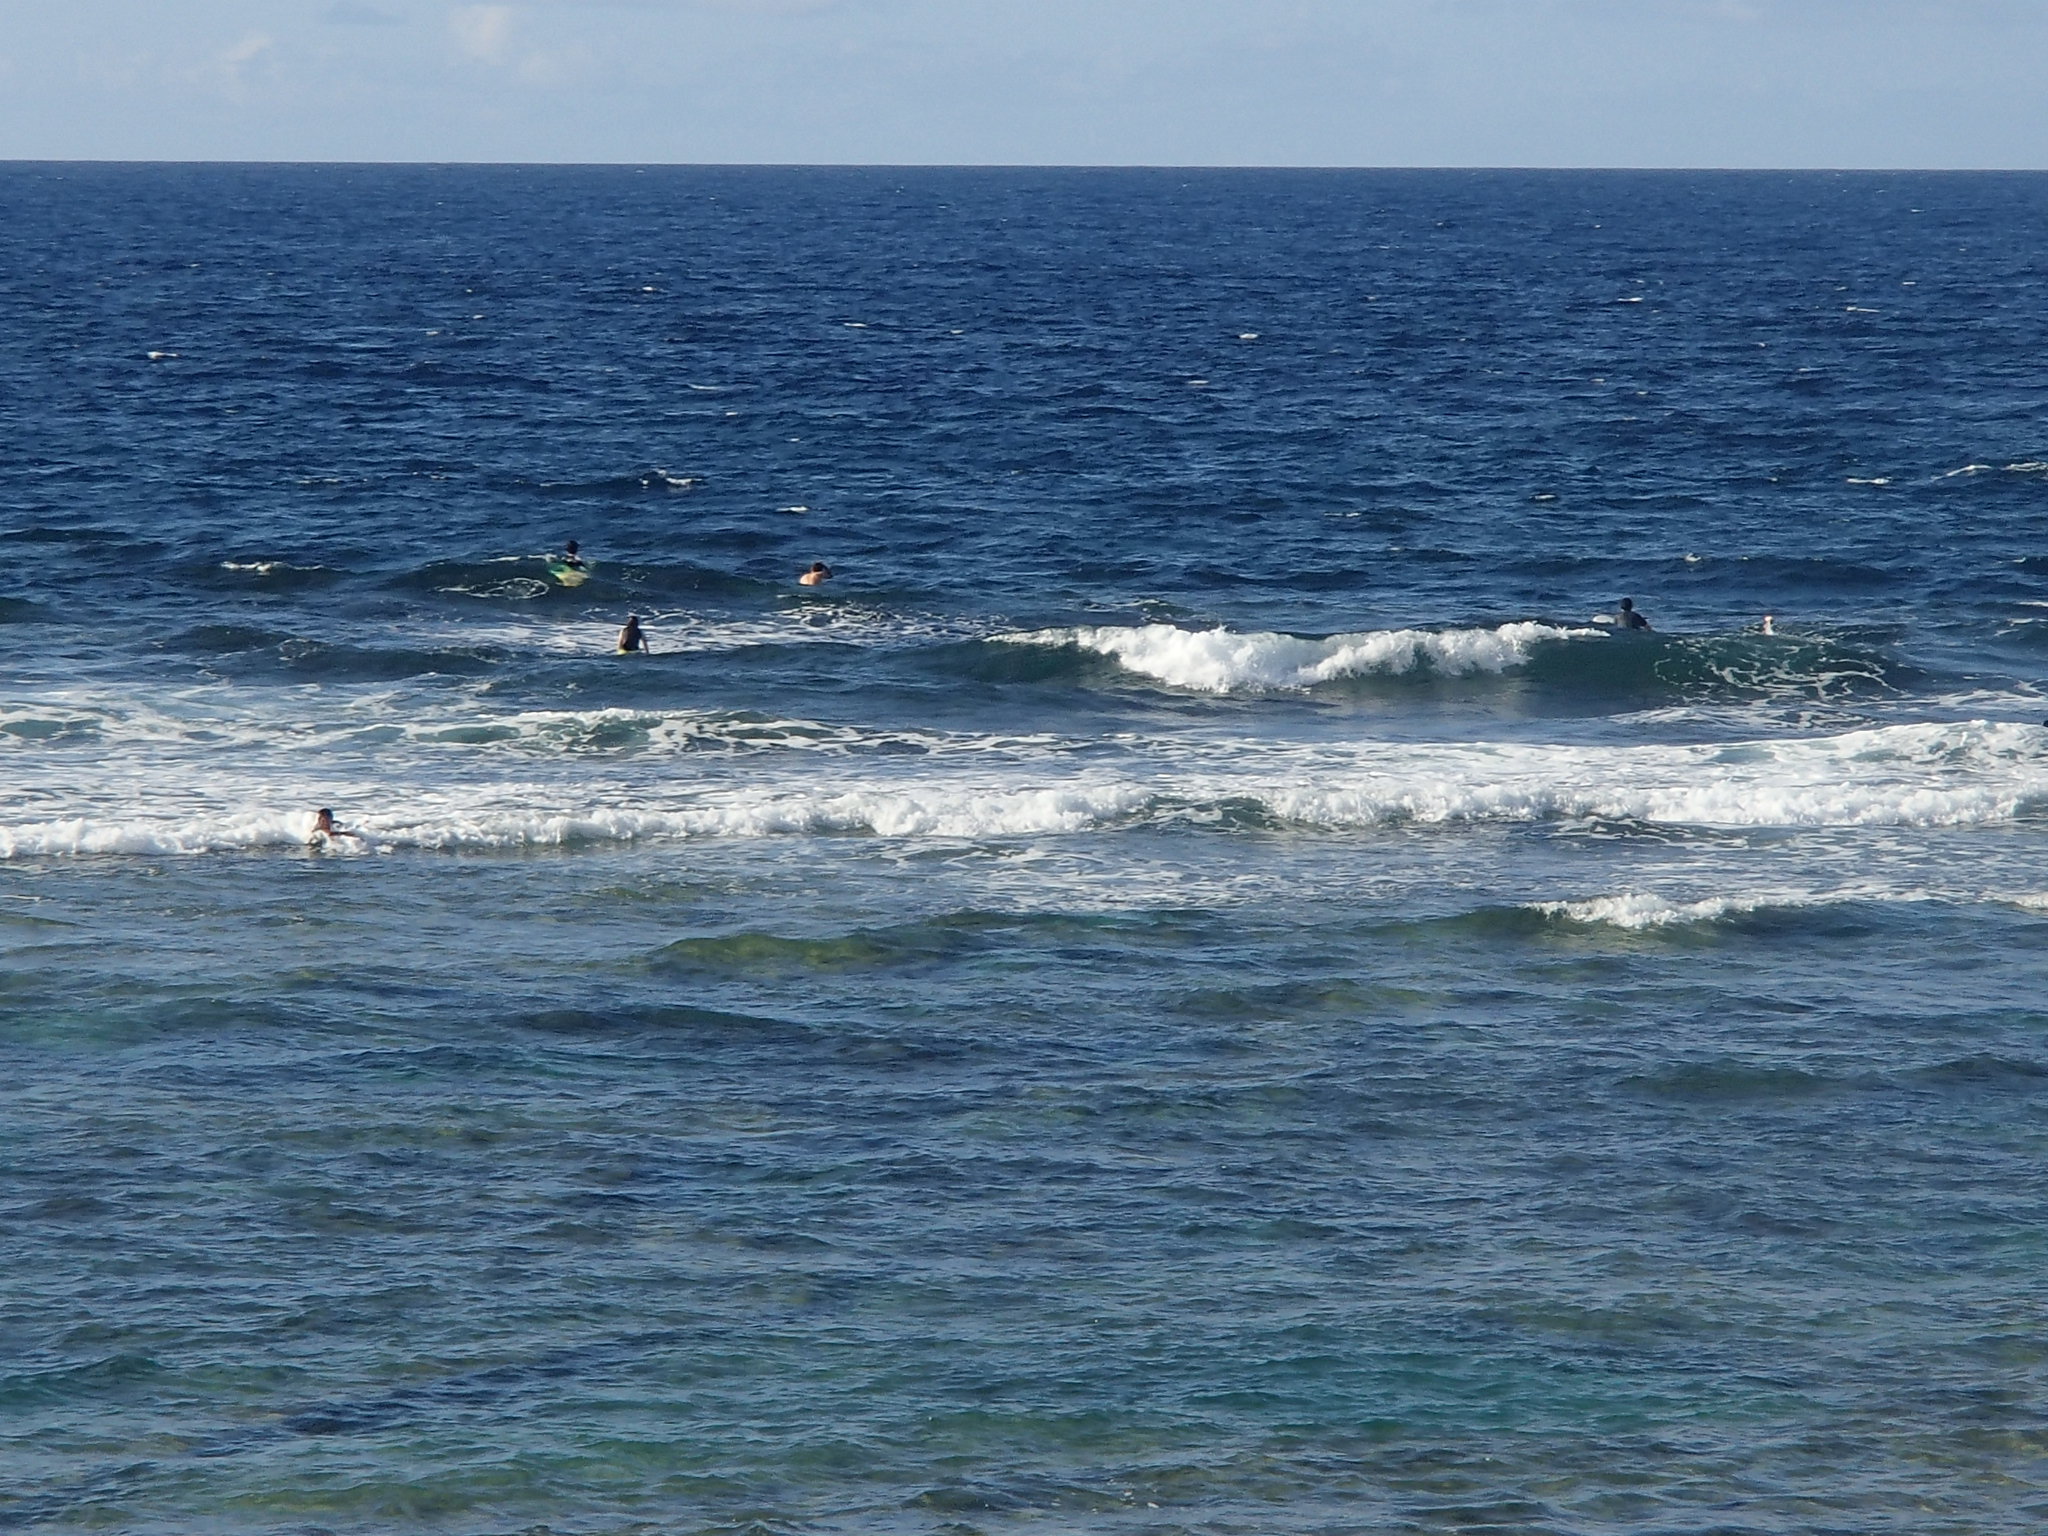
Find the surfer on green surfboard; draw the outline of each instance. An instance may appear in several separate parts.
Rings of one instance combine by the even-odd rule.
[[[564,587],[580,586],[588,578],[590,567],[580,556],[577,540],[568,540],[561,556],[550,556],[546,562],[549,575]]]

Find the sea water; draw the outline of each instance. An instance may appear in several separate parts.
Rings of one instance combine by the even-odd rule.
[[[151,1532],[2033,1532],[2048,1522],[2048,697],[2048,177],[1983,176],[70,166],[0,167],[0,648],[0,1527]],[[565,590],[545,562],[573,538],[592,575]],[[627,613],[641,614],[654,654],[610,655]],[[308,842],[320,806],[361,837]],[[1605,626],[1628,595],[1654,630]]]

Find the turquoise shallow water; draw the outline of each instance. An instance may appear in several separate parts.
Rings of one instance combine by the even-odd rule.
[[[20,324],[0,346],[1,524],[41,577],[0,604],[0,1528],[185,1532],[2033,1532],[2047,1514],[2041,1167],[2048,1125],[2044,452],[2035,379],[2038,179],[13,167],[0,277]],[[585,587],[552,586],[541,554],[575,536],[596,562]],[[1628,591],[1658,626],[1630,640],[1589,622]],[[647,616],[653,657],[603,655],[625,611]],[[307,847],[319,804],[365,840]],[[790,580],[814,557],[840,573],[817,593]]]
[[[2036,919],[1847,909],[1629,935],[1501,908],[1434,918],[1362,911],[1331,927],[1327,902],[1073,915],[960,910],[857,926],[841,902],[784,894],[775,931],[733,927],[747,873],[611,856],[604,886],[549,916],[533,912],[530,859],[445,869],[429,902],[411,871],[274,863],[228,891],[189,872],[49,874],[43,911],[89,899],[96,924],[170,918],[178,933],[116,961],[56,917],[13,950],[10,1049],[10,1228],[37,1234],[36,1270],[16,1273],[6,1398],[17,1524],[335,1528],[433,1520],[478,1529],[789,1525],[830,1529],[1242,1526],[1456,1529],[1976,1528],[2026,1511],[2041,1258],[2038,972],[1987,968]],[[527,954],[478,941],[485,910]],[[1943,962],[1898,956],[1927,934]],[[1845,983],[1889,1006],[1844,1005]]]

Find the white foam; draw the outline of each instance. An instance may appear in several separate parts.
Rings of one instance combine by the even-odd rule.
[[[252,573],[267,576],[283,571],[316,571],[324,568],[317,566],[298,566],[284,560],[261,560],[245,562],[224,561],[219,565],[222,570]]]
[[[581,711],[526,711],[503,715],[452,711],[387,727],[409,743],[448,749],[554,754],[655,754],[693,752],[798,751],[839,755],[894,754],[985,758],[1070,752],[1078,745],[1049,733],[1013,734],[957,733],[913,728],[888,731],[745,712],[613,708]],[[345,730],[353,733],[364,728],[352,723]]]
[[[1599,631],[1523,622],[1487,629],[1369,631],[1315,639],[1265,632],[1243,633],[1226,629],[1188,630],[1169,625],[1083,627],[997,635],[995,639],[1009,643],[1051,647],[1074,646],[1113,658],[1125,669],[1178,687],[1220,694],[1242,689],[1305,689],[1348,675],[1401,674],[1425,668],[1449,675],[1500,672],[1524,663],[1537,643],[1603,637]]]
[[[71,817],[13,827],[0,827],[0,859],[67,854],[190,855],[234,850],[307,846],[314,820],[312,812],[265,811],[229,816],[208,816],[169,820]]]
[[[1926,888],[1897,889],[1872,886],[1853,886],[1824,891],[1793,889],[1712,896],[1690,900],[1674,899],[1652,892],[1626,892],[1604,897],[1529,903],[1530,909],[1577,924],[1609,926],[1631,931],[1709,923],[1758,911],[1807,908],[1857,902],[1920,903],[1936,899]]]
[[[1713,897],[1690,901],[1673,901],[1654,893],[1632,893],[1570,901],[1548,901],[1531,903],[1531,909],[1578,924],[1612,926],[1632,931],[1709,922],[1767,907],[1810,904],[1811,896],[1777,896]]]
[[[845,755],[1005,758],[1065,754],[1096,745],[1046,733],[987,733],[859,727],[749,711],[607,707],[585,710],[492,710],[475,691],[463,697],[384,686],[344,696],[320,686],[266,699],[216,685],[173,690],[110,707],[97,691],[52,689],[36,704],[0,705],[0,746],[22,754],[64,754],[58,772],[76,776],[76,750],[86,747],[112,770],[124,755],[141,772],[158,776],[180,751],[218,762],[281,753],[291,757],[350,748],[425,752],[444,763],[451,752],[573,756],[694,752],[799,751]]]
[[[1308,741],[1191,732],[1113,737],[882,731],[738,713],[614,709],[487,713],[395,688],[344,698],[317,686],[280,695],[298,713],[227,717],[206,707],[233,692],[197,690],[67,715],[53,700],[30,705],[24,719],[78,722],[76,738],[15,738],[0,799],[0,859],[64,853],[187,853],[292,845],[306,837],[308,807],[330,804],[385,848],[510,848],[643,839],[863,833],[892,838],[1033,838],[1132,823],[1200,831],[1266,820],[1346,834],[1380,828],[1580,821],[1737,829],[1943,828],[2005,823],[2048,805],[2048,728],[1979,722],[1882,727],[1825,736],[1705,744]]]
[[[1275,792],[1269,803],[1276,814],[1309,825],[1354,826],[1397,821],[1428,823],[1495,820],[1603,819],[1724,828],[1786,827],[1957,826],[2010,821],[2025,807],[2048,800],[2048,732],[2036,726],[1972,724],[1916,725],[1853,731],[1831,737],[1691,746],[1651,745],[1602,749],[1542,746],[1425,746],[1391,749],[1361,760],[1353,770]]]
[[[730,792],[693,806],[664,810],[629,809],[617,804],[565,809],[526,804],[528,796],[503,794],[469,804],[438,795],[417,809],[349,816],[347,825],[363,837],[320,844],[322,850],[343,853],[404,850],[499,851],[692,838],[866,833],[891,838],[980,839],[1075,833],[1141,810],[1149,796],[1137,785],[1107,783],[1002,790],[868,787],[837,792]],[[69,817],[0,828],[0,860],[65,855],[192,855],[308,846],[314,817],[310,811],[267,812],[231,816],[209,815],[158,820]]]

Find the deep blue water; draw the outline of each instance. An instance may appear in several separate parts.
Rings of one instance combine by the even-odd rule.
[[[0,658],[0,1529],[62,1531],[2031,1533],[2048,1523],[2048,961],[2048,290],[2048,176],[87,166],[0,165]],[[557,585],[544,558],[573,538],[593,564],[582,587]],[[1631,637],[1593,623],[1627,594],[1656,626]],[[626,613],[644,617],[654,655],[608,655]],[[364,838],[308,846],[322,804]]]

